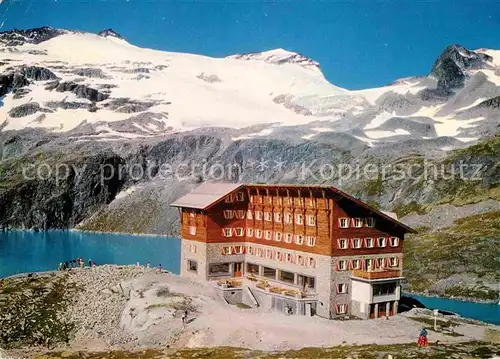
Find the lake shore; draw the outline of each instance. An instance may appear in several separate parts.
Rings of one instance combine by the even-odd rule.
[[[286,316],[280,313],[263,311],[258,308],[245,309],[225,303],[214,283],[200,283],[169,273],[159,273],[155,269],[137,268],[133,266],[114,266],[106,265],[93,268],[74,269],[70,272],[45,273],[31,277],[13,278],[2,281],[4,286],[11,280],[11,302],[15,301],[15,289],[21,285],[32,285],[38,280],[49,289],[57,283],[63,288],[61,299],[63,304],[55,317],[60,328],[68,328],[55,333],[62,335],[47,343],[51,351],[92,351],[154,349],[158,350],[215,347],[234,347],[265,351],[277,351],[296,350],[306,347],[328,347],[338,345],[389,345],[414,343],[423,324],[414,318],[431,318],[425,310],[413,311],[388,319],[336,321],[313,317]],[[488,340],[488,331],[499,332],[499,326],[483,324],[473,324],[453,318],[457,323],[454,336],[443,332],[430,332],[430,342],[451,343]],[[48,350],[42,339],[42,345],[29,344],[15,349],[14,353],[22,352],[25,357],[32,357]],[[184,324],[181,319],[184,310],[189,310],[188,323]],[[16,316],[29,316],[33,313],[19,312]],[[44,303],[50,308],[51,303],[42,302],[37,308]],[[15,326],[17,320],[7,325]],[[1,328],[8,328],[4,322]]]

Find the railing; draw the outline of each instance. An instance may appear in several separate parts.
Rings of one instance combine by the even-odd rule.
[[[383,270],[373,271],[357,270],[353,270],[352,274],[353,276],[365,279],[373,280],[377,279],[381,279],[396,278],[401,277],[402,274],[400,270]]]

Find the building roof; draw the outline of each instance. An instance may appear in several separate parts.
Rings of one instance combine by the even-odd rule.
[[[246,184],[224,183],[217,183],[205,182],[189,193],[171,204],[171,206],[201,209],[206,209],[217,202],[221,200],[230,193],[243,186],[275,188],[277,187],[284,188],[311,188],[322,189],[333,192],[343,198],[367,209],[373,213],[389,221],[411,233],[416,233],[415,230],[399,221],[396,214],[392,212],[387,212],[381,211],[350,195],[332,186],[326,185],[289,184]]]
[[[200,209],[204,209],[216,202],[243,185],[242,184],[232,183],[219,183],[205,182],[170,205],[174,207],[183,207]]]

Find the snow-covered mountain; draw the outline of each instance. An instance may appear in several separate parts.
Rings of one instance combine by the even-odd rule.
[[[300,141],[335,141],[339,135],[353,147],[376,147],[417,140],[434,148],[444,150],[469,144],[498,130],[498,115],[500,111],[500,51],[483,49],[471,51],[457,45],[450,45],[437,59],[428,76],[403,78],[383,87],[352,92],[331,84],[324,77],[317,62],[302,55],[281,49],[216,58],[190,54],[157,51],[133,46],[111,29],[94,34],[47,28],[14,31],[0,33],[0,96],[0,129],[4,131],[36,128],[82,140],[110,140],[151,138],[204,128],[225,128],[233,141],[252,138],[288,138]]]

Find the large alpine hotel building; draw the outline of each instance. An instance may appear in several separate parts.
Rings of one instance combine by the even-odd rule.
[[[404,234],[414,230],[398,221],[390,214],[379,211],[331,186],[283,185],[216,183],[204,183],[171,205],[179,208],[181,219],[181,275],[203,280],[251,276],[258,279],[300,290],[309,306],[309,312],[330,318],[338,316],[352,315],[362,318],[373,318],[393,315],[397,312],[402,276]]]

